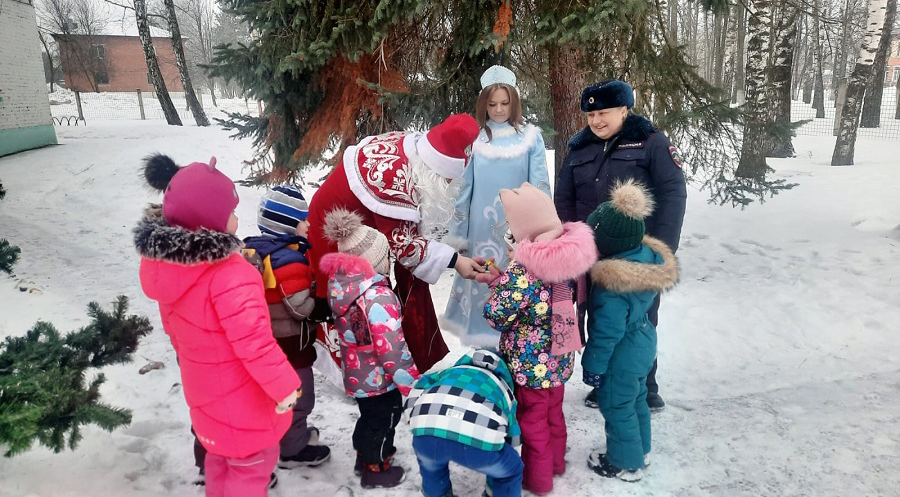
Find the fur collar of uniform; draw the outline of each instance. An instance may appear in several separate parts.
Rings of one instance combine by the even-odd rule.
[[[603,259],[595,263],[591,269],[590,273],[592,281],[607,289],[622,293],[645,291],[663,291],[672,287],[677,283],[679,275],[678,263],[674,254],[666,244],[660,240],[646,235],[643,239],[643,244],[662,256],[664,264],[645,263],[615,258]]]
[[[150,204],[145,211],[144,216],[133,231],[135,247],[140,255],[145,258],[185,265],[217,262],[225,259],[243,247],[241,240],[234,235],[210,230],[204,228],[197,231],[191,231],[181,227],[167,224],[163,216],[161,204]]]
[[[621,130],[618,135],[621,142],[640,142],[649,138],[650,134],[656,131],[656,130],[650,121],[644,117],[636,114],[629,114],[626,119]],[[603,141],[592,132],[589,126],[587,126],[569,140],[568,147],[572,150],[576,150],[592,143],[602,143]]]
[[[557,239],[534,242],[526,241],[521,242],[515,251],[515,260],[523,266],[526,270],[545,283],[557,283],[579,277],[589,270],[598,257],[597,248],[594,242],[592,230],[585,224],[581,222],[572,222],[563,224],[563,232]]]

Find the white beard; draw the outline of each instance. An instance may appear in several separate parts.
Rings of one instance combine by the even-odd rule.
[[[454,214],[456,200],[463,182],[461,178],[448,183],[446,179],[434,172],[420,160],[410,161],[414,189],[414,197],[421,220],[418,225],[420,234],[429,240],[440,240],[448,231],[449,226]]]

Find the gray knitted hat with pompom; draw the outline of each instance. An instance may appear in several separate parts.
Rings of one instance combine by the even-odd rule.
[[[381,232],[362,223],[362,217],[357,213],[341,208],[335,208],[326,214],[323,230],[326,237],[337,244],[339,252],[362,257],[371,263],[376,272],[383,275],[388,275],[390,268],[389,264],[390,260],[389,245],[385,236]]]

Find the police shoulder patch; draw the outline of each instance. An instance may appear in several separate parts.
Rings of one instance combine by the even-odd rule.
[[[669,145],[668,149],[673,161],[677,167],[682,168],[683,166],[683,159],[681,155],[677,149],[674,145]]]

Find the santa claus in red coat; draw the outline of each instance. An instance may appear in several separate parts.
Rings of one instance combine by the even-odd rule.
[[[387,237],[394,260],[395,291],[403,304],[403,330],[409,348],[419,371],[426,371],[449,352],[441,335],[429,288],[447,268],[453,268],[468,279],[486,270],[480,265],[485,261],[465,257],[437,239],[450,222],[459,185],[467,160],[467,154],[479,131],[476,121],[468,113],[451,116],[427,132],[395,132],[364,138],[358,145],[346,148],[342,161],[328,177],[312,198],[309,207],[309,241],[313,248],[307,253],[316,275],[320,309],[327,294],[327,274],[319,270],[318,263],[324,255],[337,251],[337,246],[324,236],[323,229],[326,214],[338,206],[361,214],[364,224],[379,230]]]

